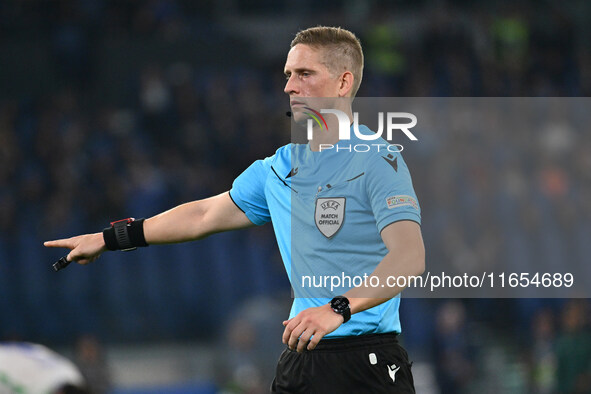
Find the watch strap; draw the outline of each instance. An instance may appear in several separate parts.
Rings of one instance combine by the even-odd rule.
[[[143,219],[128,218],[112,222],[110,227],[103,230],[103,237],[107,249],[112,250],[116,250],[129,251],[134,250],[138,247],[148,246],[143,233]]]

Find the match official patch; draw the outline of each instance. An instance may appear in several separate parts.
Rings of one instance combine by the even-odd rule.
[[[315,216],[315,220],[317,228],[325,237],[330,238],[334,236],[340,229],[342,227],[345,216],[345,209],[346,197],[332,197],[330,198],[318,198],[316,201]]]
[[[404,206],[412,206],[413,208],[418,210],[418,204],[416,200],[412,196],[404,195],[399,195],[397,196],[391,196],[386,199],[388,209],[391,209]]]

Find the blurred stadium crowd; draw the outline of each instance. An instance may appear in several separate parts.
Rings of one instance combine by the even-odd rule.
[[[206,241],[184,245],[152,247],[132,253],[110,253],[88,267],[73,267],[54,275],[49,267],[64,251],[44,250],[42,240],[100,230],[115,218],[149,216],[183,202],[206,197],[229,189],[234,178],[254,160],[271,154],[290,139],[282,69],[289,38],[281,44],[282,52],[260,58],[257,51],[264,45],[237,34],[226,14],[265,25],[270,20],[298,20],[295,30],[319,23],[344,25],[359,34],[366,52],[366,70],[359,96],[408,97],[590,96],[591,90],[591,7],[586,1],[485,3],[477,8],[467,1],[367,2],[341,4],[333,0],[318,6],[305,0],[293,13],[288,2],[256,1],[249,8],[232,1],[226,3],[156,0],[144,2],[118,1],[4,2],[0,5],[1,44],[11,56],[3,61],[0,107],[0,338],[28,340],[62,345],[90,332],[106,343],[200,340],[230,341],[245,353],[272,338],[257,330],[249,331],[248,313],[238,312],[252,296],[270,303],[258,321],[278,321],[287,315],[290,292],[270,226],[212,237]],[[455,267],[487,265],[503,260],[503,268],[561,270],[566,261],[588,262],[591,250],[591,134],[566,125],[523,135],[459,133],[436,139],[436,144],[409,149],[406,157],[421,204],[427,258]],[[591,391],[591,335],[587,300],[508,299],[437,300],[406,299],[401,310],[405,342],[411,354],[432,364],[441,393],[469,392],[484,387],[538,393]],[[168,45],[185,50],[172,61],[166,57]],[[120,48],[133,48],[142,60],[139,64]],[[204,47],[193,48],[191,41],[203,42]],[[302,16],[314,9],[314,19]]]

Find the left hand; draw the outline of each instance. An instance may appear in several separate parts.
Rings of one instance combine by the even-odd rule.
[[[282,340],[284,344],[287,344],[290,349],[295,350],[297,345],[297,352],[303,352],[307,343],[307,350],[313,350],[322,338],[335,330],[342,324],[344,320],[343,316],[334,312],[328,304],[317,307],[313,307],[303,310],[297,316],[283,322],[285,328]]]

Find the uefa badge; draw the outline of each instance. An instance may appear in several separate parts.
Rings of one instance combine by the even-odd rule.
[[[345,205],[346,201],[346,197],[332,197],[328,198],[319,198],[316,200],[315,215],[315,222],[318,229],[325,237],[330,238],[334,236],[340,229],[344,221]]]

